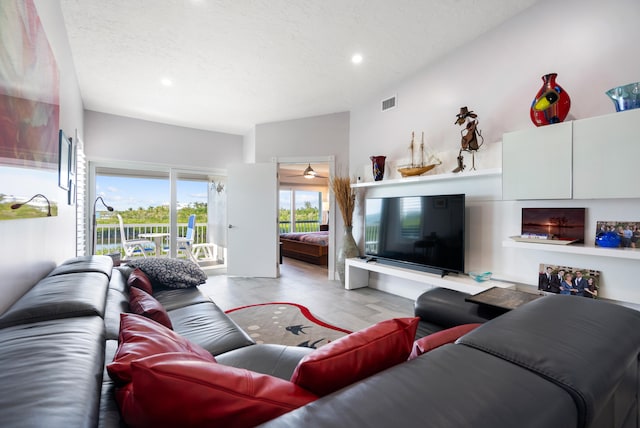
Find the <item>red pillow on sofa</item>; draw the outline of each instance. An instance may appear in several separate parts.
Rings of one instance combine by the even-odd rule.
[[[119,345],[112,363],[107,365],[108,374],[116,383],[121,385],[131,381],[131,369],[130,365],[132,361],[152,355],[170,352],[182,352],[189,353],[203,360],[213,362],[215,361],[214,357],[206,350],[198,345],[187,340],[173,331],[154,321],[139,315],[125,313],[121,314]]]
[[[328,394],[406,360],[411,350],[418,324],[419,318],[401,318],[384,321],[362,330],[350,334],[321,347],[306,356],[300,361],[291,377],[292,382],[320,396]]]
[[[137,268],[130,273],[127,283],[130,287],[134,287],[142,290],[151,295],[153,294],[153,290],[152,285],[150,280],[144,272],[141,269]]]
[[[453,327],[448,329],[436,332],[417,340],[414,342],[412,351],[408,359],[411,360],[423,354],[446,344],[453,343],[460,337],[464,335],[483,324],[477,323],[472,323]]]
[[[217,426],[226,427],[253,427],[316,400],[316,396],[292,383],[278,378],[242,369],[205,361],[188,354],[178,353],[167,353],[133,361],[131,365],[132,382],[115,392],[124,421],[131,427],[174,426],[203,427]]]
[[[133,313],[147,317],[157,322],[170,329],[173,329],[171,321],[164,307],[152,296],[143,290],[131,286],[129,298],[130,310]]]

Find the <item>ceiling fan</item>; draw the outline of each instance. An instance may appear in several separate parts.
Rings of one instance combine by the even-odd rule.
[[[307,168],[305,168],[305,169],[301,175],[288,176],[291,177],[303,177],[307,179],[320,178],[327,178],[329,177],[322,176],[315,172],[309,163]]]

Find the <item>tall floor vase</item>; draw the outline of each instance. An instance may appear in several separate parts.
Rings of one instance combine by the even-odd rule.
[[[340,280],[343,285],[345,284],[345,260],[349,258],[359,257],[360,253],[356,243],[353,237],[352,230],[352,226],[345,226],[341,245],[338,251],[336,263],[336,268],[339,274]]]

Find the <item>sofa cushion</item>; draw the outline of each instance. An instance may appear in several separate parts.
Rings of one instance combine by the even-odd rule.
[[[96,316],[42,321],[0,329],[0,360],[2,367],[0,371],[0,427],[82,427],[95,426],[98,416],[100,383],[104,366],[104,352],[105,342],[103,320]]]
[[[167,312],[160,303],[149,294],[142,290],[134,287],[132,287],[130,291],[129,300],[130,311],[135,314],[141,315],[157,322],[170,329],[173,328]]]
[[[355,332],[334,341],[314,351],[302,359],[296,368],[292,376],[291,381],[318,395],[323,396],[349,385],[406,360],[410,353],[419,319],[420,318],[400,318],[383,321],[365,329]]]
[[[303,357],[314,351],[313,348],[298,346],[290,346],[275,344],[257,344],[252,346],[248,346],[232,350],[216,356],[216,361],[221,364],[250,370],[256,372],[271,375],[285,380],[289,380],[298,364]]]
[[[102,273],[94,272],[79,272],[45,277],[29,290],[0,317],[0,328],[15,325],[54,319],[95,315],[103,318],[109,278]]]
[[[135,268],[140,268],[151,280],[154,286],[160,287],[179,288],[187,288],[206,283],[207,277],[203,270],[194,262],[187,260],[164,258],[146,258],[128,262],[128,265]]]
[[[208,361],[215,361],[214,357],[206,350],[182,337],[171,330],[152,320],[136,314],[121,314],[119,345],[113,361],[107,367],[109,375],[119,386],[131,381],[131,362],[138,359],[152,355],[170,352],[184,352],[194,354],[199,358]]]
[[[255,341],[220,309],[214,302],[208,301],[168,311],[174,331],[190,341],[199,345],[208,351],[214,356],[231,350],[250,345],[254,345]]]
[[[50,272],[48,276],[63,275],[63,274],[85,272],[99,272],[104,274],[108,277],[112,276],[113,261],[109,256],[94,255],[92,256],[81,256],[67,260],[62,263]]]
[[[411,360],[423,354],[446,344],[453,343],[459,338],[483,324],[477,323],[473,323],[471,324],[466,324],[439,331],[419,339],[414,342],[411,354],[408,359]]]
[[[115,393],[124,419],[130,427],[171,426],[203,427],[207,426],[236,427],[252,427],[314,401],[317,397],[290,382],[270,376],[206,361],[187,354],[170,353],[148,357],[132,362],[132,382]]]
[[[196,287],[184,289],[170,289],[154,290],[153,297],[168,311],[200,303],[208,302],[212,302],[211,299]]]
[[[118,340],[120,327],[120,318],[122,313],[130,312],[129,305],[129,295],[113,289],[109,289],[107,293],[107,300],[104,317],[104,321],[107,339]]]
[[[149,294],[153,294],[153,290],[152,285],[150,280],[144,272],[140,268],[135,268],[131,273],[128,278],[127,283],[130,287],[134,287],[142,290]]]

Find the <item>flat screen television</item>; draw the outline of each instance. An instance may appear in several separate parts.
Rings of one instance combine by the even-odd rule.
[[[371,198],[365,199],[365,256],[379,262],[445,275],[451,272],[464,273],[465,247],[465,194],[460,194],[448,195]]]

